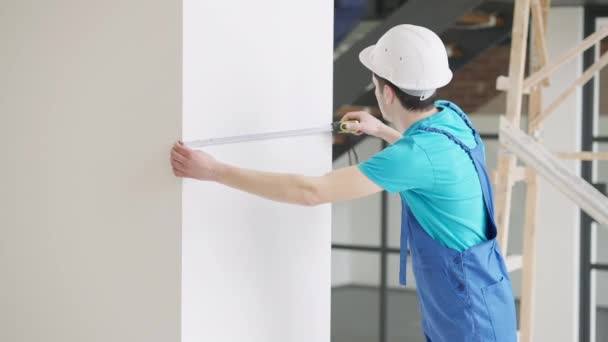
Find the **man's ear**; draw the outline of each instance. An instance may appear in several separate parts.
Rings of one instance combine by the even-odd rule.
[[[385,103],[390,104],[392,104],[396,96],[396,95],[392,88],[389,86],[385,84],[383,88],[383,92],[382,92],[384,99]]]

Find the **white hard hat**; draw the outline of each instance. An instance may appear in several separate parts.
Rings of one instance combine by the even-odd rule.
[[[449,67],[447,54],[445,46],[441,40],[433,31],[420,26],[404,24],[393,27],[382,36],[376,44],[364,49],[359,56],[361,63],[374,73],[390,82],[408,94],[419,97],[423,100],[431,96],[437,89],[446,85],[451,81],[453,74]]]

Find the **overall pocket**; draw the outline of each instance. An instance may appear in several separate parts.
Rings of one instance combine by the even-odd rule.
[[[517,342],[517,334],[516,317],[514,299],[510,282],[508,278],[502,277],[497,283],[482,288],[482,292],[489,315],[494,333],[494,341],[501,342]]]
[[[470,305],[470,301],[468,295],[469,286],[465,277],[461,256],[453,258],[427,258],[414,263],[414,272],[418,282],[419,278],[421,286],[433,288],[433,296],[443,303],[451,303],[451,307],[461,309]]]

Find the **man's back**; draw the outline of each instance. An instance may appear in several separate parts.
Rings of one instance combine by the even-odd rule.
[[[398,192],[407,203],[425,231],[438,242],[447,247],[461,251],[486,240],[486,216],[481,188],[475,168],[467,153],[456,143],[443,134],[421,130],[420,127],[430,127],[448,132],[469,147],[473,149],[476,145],[472,131],[455,111],[438,101],[436,106],[441,110],[433,115],[417,122],[408,129],[400,140],[359,166],[360,170],[373,181],[389,192]]]

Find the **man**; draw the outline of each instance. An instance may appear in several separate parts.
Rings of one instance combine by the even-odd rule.
[[[517,341],[514,300],[509,276],[495,238],[497,234],[494,220],[492,191],[485,166],[484,145],[466,115],[454,103],[436,100],[436,89],[447,85],[452,77],[444,45],[436,34],[426,28],[410,25],[399,25],[388,31],[377,43],[361,52],[360,60],[371,71],[377,100],[384,118],[393,124],[396,129],[391,128],[365,112],[349,112],[342,120],[357,120],[348,129],[385,139],[391,145],[360,165],[339,169],[319,177],[260,172],[223,164],[204,152],[195,152],[178,143],[173,148],[171,158],[175,175],[217,182],[273,200],[304,205],[314,205],[363,197],[382,191],[399,192],[402,200],[401,260],[400,283],[406,284],[405,272],[408,243],[412,259],[426,339],[434,342]]]

